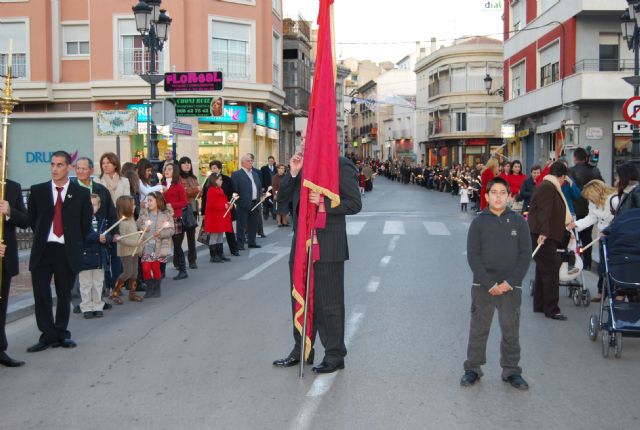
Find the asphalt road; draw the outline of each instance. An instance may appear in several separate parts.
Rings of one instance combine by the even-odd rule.
[[[570,319],[566,322],[552,321],[532,312],[531,298],[524,294],[521,320],[522,368],[532,389],[521,393],[500,380],[499,331],[495,320],[483,380],[470,389],[459,387],[468,334],[471,275],[465,260],[466,231],[474,215],[460,213],[457,197],[378,179],[364,199],[363,212],[348,219],[351,260],[346,264],[347,347],[346,369],[332,375],[297,377],[298,369],[273,369],[271,362],[286,355],[292,347],[287,258],[291,231],[267,223],[268,237],[260,241],[264,248],[250,254],[246,251],[229,263],[211,265],[205,252],[200,254],[200,269],[190,271],[188,281],[164,281],[162,298],[115,307],[98,320],[85,320],[73,314],[70,329],[79,346],[73,350],[52,349],[32,355],[24,351],[39,337],[33,317],[24,318],[7,326],[11,356],[28,361],[25,367],[14,369],[0,368],[0,429],[446,429],[640,429],[638,401],[640,342],[625,339],[622,359],[603,359],[599,342],[589,342],[586,332],[588,319],[597,306],[575,308],[562,291],[560,306]],[[587,283],[595,294],[595,276],[587,274]]]

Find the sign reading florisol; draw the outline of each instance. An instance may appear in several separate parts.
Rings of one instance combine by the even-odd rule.
[[[263,109],[257,108],[255,110],[255,114],[254,121],[256,125],[262,126],[266,126],[266,113]]]
[[[200,122],[223,123],[247,123],[247,108],[244,106],[231,106],[225,105],[223,110],[223,114],[219,116],[213,116],[209,114],[208,116],[197,118]]]
[[[181,72],[165,73],[164,88],[166,92],[195,91],[221,91],[223,88],[223,76],[221,71],[209,71],[205,72]]]

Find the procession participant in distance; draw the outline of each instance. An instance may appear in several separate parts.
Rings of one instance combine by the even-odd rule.
[[[196,176],[194,176],[192,162],[190,158],[185,156],[180,158],[179,162],[180,170],[180,181],[186,192],[188,202],[188,206],[183,210],[189,210],[193,211],[194,217],[197,216],[197,197],[201,194],[202,188],[199,184]],[[197,269],[197,256],[195,236],[197,225],[190,228],[183,226],[187,237],[188,249],[188,260],[190,269]],[[177,263],[174,258],[174,266]]]
[[[0,296],[0,364],[7,367],[18,367],[24,365],[24,362],[15,360],[6,354],[8,344],[5,329],[11,279],[19,273],[19,264],[16,234],[16,227],[21,228],[27,228],[29,225],[29,218],[23,202],[21,191],[21,186],[17,183],[7,179],[5,187],[5,199],[0,201],[0,212],[4,217],[3,241],[0,245],[0,255],[2,258],[2,272]]]
[[[580,190],[584,189],[585,185],[593,180],[603,180],[601,173],[597,167],[588,164],[589,156],[587,152],[584,148],[579,147],[574,150],[573,155],[574,166],[569,170],[569,174]],[[572,202],[575,210],[576,219],[581,219],[587,216],[589,211],[588,207],[589,203],[584,197],[580,196]],[[590,269],[592,261],[592,250],[590,247],[581,254],[584,269]],[[581,231],[579,235],[582,244],[588,244],[591,240],[593,227],[591,226]]]
[[[230,177],[222,173],[222,163],[218,160],[214,160],[209,163],[210,171],[221,175],[223,183],[221,187],[228,201],[230,201],[233,197],[234,189],[233,182]],[[238,246],[232,223],[232,228],[230,232],[225,232],[227,242],[231,255],[239,257]],[[203,186],[202,197],[202,204],[201,213],[204,217],[206,206],[206,200],[210,183],[209,177]],[[230,211],[231,220],[236,221],[236,211],[233,205]],[[210,248],[210,255],[212,259],[214,256],[214,248]],[[221,258],[227,262],[229,259],[225,257],[223,252]]]
[[[535,255],[536,267],[533,308],[535,312],[544,312],[546,317],[563,321],[568,318],[561,313],[558,305],[559,297],[559,270],[562,262],[561,257],[557,250],[567,245],[567,230],[575,227],[570,211],[561,189],[561,183],[568,172],[566,165],[559,160],[550,165],[549,172],[537,187],[530,203],[528,221],[531,233],[532,242],[541,247]]]
[[[239,196],[236,205],[237,222],[236,226],[237,228],[236,237],[239,250],[245,250],[244,245],[248,234],[248,248],[261,248],[256,243],[256,235],[260,216],[257,210],[250,210],[259,202],[261,186],[259,171],[253,169],[253,157],[249,154],[245,154],[240,158],[241,168],[232,173],[231,177],[234,186],[234,190]]]
[[[487,185],[487,196],[488,208],[483,211],[473,221],[469,229],[467,241],[467,259],[473,274],[471,318],[467,356],[464,366],[465,373],[460,382],[462,386],[471,386],[482,377],[481,366],[486,363],[486,346],[495,309],[497,309],[502,338],[500,363],[502,367],[502,379],[518,389],[528,389],[528,383],[521,377],[522,370],[519,366],[520,355],[519,334],[520,310],[522,295],[521,284],[531,262],[531,245],[529,229],[525,220],[506,206],[509,195],[509,187],[505,178],[495,177]]]
[[[267,165],[261,167],[260,171],[261,175],[262,185],[262,192],[265,193],[269,191],[269,187],[272,186],[272,178],[277,174],[275,157],[269,155]],[[264,220],[267,221],[270,215],[275,219],[275,214],[274,209],[273,198],[265,200],[263,204],[263,212]]]
[[[518,194],[516,195],[515,200],[523,202],[522,212],[527,212],[529,207],[529,203],[535,189],[537,180],[541,173],[541,168],[537,163],[531,167],[530,172],[531,172],[530,176],[526,178],[522,185]]]
[[[172,279],[177,280],[182,280],[188,278],[185,256],[182,247],[182,243],[184,239],[184,232],[182,220],[182,213],[188,206],[187,194],[180,181],[179,166],[176,164],[170,163],[164,165],[162,185],[167,188],[163,196],[167,205],[171,207],[173,212],[174,232],[172,236],[174,260],[177,264],[176,268],[179,273]]]
[[[27,352],[39,352],[51,347],[72,348],[76,346],[67,328],[69,322],[71,291],[76,277],[81,268],[83,243],[90,228],[93,212],[89,191],[75,182],[71,182],[68,177],[71,167],[71,157],[66,151],[55,151],[51,158],[51,180],[31,187],[28,204],[29,222],[34,233],[29,268],[31,270],[37,326],[42,333],[38,342],[29,348]],[[55,284],[57,303],[55,319],[52,310],[52,301],[50,285],[52,276]]]
[[[326,212],[326,228],[317,230],[317,237],[320,249],[320,258],[314,265],[315,295],[314,299],[315,315],[315,325],[325,349],[325,356],[321,364],[312,369],[317,373],[330,373],[344,367],[344,358],[347,352],[344,342],[344,263],[349,257],[345,216],[358,213],[362,206],[357,177],[358,173],[353,163],[347,158],[339,157],[339,183],[340,205],[332,209],[329,199],[314,192],[310,192],[308,200],[317,206],[324,197]],[[293,274],[301,184],[301,170],[303,166],[303,153],[296,153],[290,161],[290,170],[281,178],[277,200],[279,205],[291,200],[293,204],[294,232],[289,261],[290,277]],[[272,362],[275,367],[290,367],[300,362],[301,335],[293,325],[294,346],[288,357]],[[295,320],[295,300],[291,294],[292,314]],[[313,348],[308,359],[309,364],[313,363]]]
[[[491,157],[486,164],[481,174],[480,206],[480,211],[484,210],[487,206],[486,195],[486,187],[490,180],[499,174],[499,168],[500,166],[498,161],[495,157]]]

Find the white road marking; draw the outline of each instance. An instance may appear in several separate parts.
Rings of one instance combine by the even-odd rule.
[[[372,276],[367,286],[367,291],[372,293],[377,291],[378,288],[380,283],[380,277],[376,276]]]
[[[288,252],[282,253],[276,255],[257,267],[251,271],[247,273],[238,279],[242,281],[251,279],[270,266],[288,254]]]
[[[366,221],[350,221],[346,223],[347,236],[348,235],[359,235],[366,223]]]
[[[385,221],[383,231],[383,235],[406,235],[403,221]]]
[[[395,235],[390,241],[388,247],[388,252],[393,252],[395,249],[398,241],[400,237],[399,235]]]
[[[452,234],[450,232],[444,223],[440,222],[434,222],[424,221],[423,223],[429,235],[442,236],[448,236]]]
[[[264,232],[266,236],[267,236],[274,232],[278,229],[277,224],[276,226],[270,225],[272,226],[264,226],[263,229]]]
[[[313,418],[321,402],[322,398],[331,388],[339,373],[338,371],[330,374],[318,375],[315,379],[312,385],[306,394],[304,403],[298,415],[292,424],[291,430],[305,430],[311,428]],[[345,327],[345,343],[348,347],[364,316],[364,312],[354,312],[347,321]]]
[[[387,256],[389,255],[382,257],[382,259],[380,261],[380,267],[384,268],[385,267],[388,265],[391,259],[391,256]]]

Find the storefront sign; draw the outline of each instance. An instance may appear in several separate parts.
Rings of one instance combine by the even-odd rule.
[[[211,116],[211,106],[214,99],[212,98],[177,98],[172,100],[176,109],[176,116],[181,117],[188,117]]]
[[[279,137],[278,132],[277,130],[269,129],[267,129],[267,136],[269,139],[278,140]]]
[[[191,124],[179,123],[173,123],[172,126],[172,131],[174,135],[182,135],[191,136],[192,134],[192,130],[193,128]]]
[[[266,135],[266,129],[265,127],[260,125],[256,125],[255,128],[255,132],[256,136],[265,137]]]
[[[223,114],[220,116],[213,116],[209,113],[207,116],[195,115],[199,117],[199,121],[202,122],[229,123],[247,123],[247,108],[244,106],[228,106],[228,105],[224,107]]]
[[[223,88],[223,76],[221,71],[210,71],[206,72],[181,72],[165,73],[164,86],[165,92],[196,91],[221,91]]]
[[[614,135],[621,134],[632,134],[634,129],[634,128],[638,128],[625,121],[614,121],[613,124],[613,133]]]
[[[276,130],[280,129],[279,128],[279,116],[272,113],[267,113],[267,127]]]
[[[25,164],[50,164],[52,160],[52,156],[55,151],[25,151]],[[78,157],[79,151],[77,148],[74,152],[69,152],[73,165]]]
[[[137,113],[137,120],[139,123],[142,122],[146,122],[147,120],[147,105],[145,104],[131,104],[127,106],[128,111],[129,110],[135,110]]]
[[[482,11],[495,11],[500,12],[504,10],[503,0],[481,0],[482,4]]]
[[[266,113],[263,109],[257,108],[253,111],[255,112],[254,121],[256,125],[265,126],[266,128]]]
[[[96,112],[96,121],[97,135],[102,136],[129,135],[135,134],[137,129],[137,118],[138,112],[135,110],[105,110]]]
[[[521,130],[516,133],[516,137],[519,138],[527,137],[530,133],[530,129],[526,128],[528,129]]]
[[[586,138],[589,140],[599,140],[603,138],[603,129],[600,127],[587,127],[585,131]]]
[[[511,124],[502,124],[501,129],[501,137],[504,138],[511,138],[515,137],[515,125]]]

